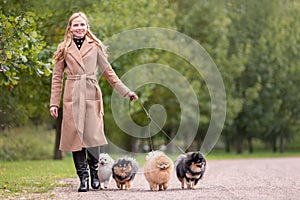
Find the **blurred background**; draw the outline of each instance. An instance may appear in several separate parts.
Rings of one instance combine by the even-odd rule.
[[[58,150],[60,121],[50,117],[49,104],[52,68],[52,56],[58,45],[63,39],[66,26],[69,18],[73,12],[83,11],[87,15],[92,32],[102,41],[124,31],[142,27],[161,27],[177,31],[191,37],[204,47],[218,67],[224,82],[227,100],[226,119],[222,133],[212,153],[233,154],[249,154],[257,152],[281,153],[288,152],[300,152],[300,106],[299,102],[300,96],[299,88],[300,80],[300,0],[226,0],[222,1],[214,0],[130,0],[126,1],[104,0],[87,0],[83,1],[67,0],[0,0],[0,90],[0,161],[48,159],[60,159],[68,155]],[[190,83],[197,95],[201,115],[195,140],[188,150],[193,151],[199,150],[207,131],[211,116],[211,101],[206,84],[201,76],[190,63],[178,56],[166,51],[157,49],[141,49],[122,56],[111,63],[117,74],[121,76],[134,66],[149,63],[167,64],[181,73]],[[153,104],[160,104],[165,107],[168,117],[163,129],[168,135],[158,133],[152,137],[154,149],[162,149],[170,153],[177,153],[177,148],[164,149],[176,132],[180,122],[180,107],[175,95],[166,88],[159,85],[151,84],[136,90],[148,110]],[[149,151],[150,142],[148,138],[141,139],[132,137],[118,128],[111,113],[111,100],[112,88],[102,77],[99,82],[104,96],[105,118],[105,130],[108,140],[122,150],[137,153]],[[133,120],[140,125],[148,125],[147,117],[140,106],[132,101],[130,110]],[[108,145],[102,151],[114,153],[115,149]],[[176,141],[176,145],[180,146],[185,141]]]

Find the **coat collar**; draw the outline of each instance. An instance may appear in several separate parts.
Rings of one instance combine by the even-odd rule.
[[[86,35],[86,39],[84,41],[80,50],[80,52],[83,58],[90,50],[91,50],[93,46],[92,44],[94,41],[90,38],[87,36]]]
[[[72,40],[71,44],[68,50],[68,53],[76,60],[83,70],[85,70],[85,68],[83,62],[83,57],[91,50],[93,46],[92,44],[94,41],[90,38],[87,35],[86,38],[83,43],[79,51],[74,41]]]

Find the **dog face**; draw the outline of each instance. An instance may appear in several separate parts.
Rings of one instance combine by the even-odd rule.
[[[169,159],[165,156],[160,156],[155,159],[156,165],[160,170],[165,170],[169,168],[172,168],[172,163],[170,159]]]
[[[121,178],[126,178],[130,177],[133,178],[138,169],[138,163],[133,158],[129,158],[125,157],[126,158],[119,158],[115,163],[112,168],[113,170],[113,175],[116,175]]]
[[[191,152],[193,153],[188,153],[186,158],[185,161],[186,165],[189,166],[190,169],[194,172],[199,172],[205,169],[206,164],[206,160],[203,155],[199,152]]]
[[[101,153],[99,159],[99,163],[100,167],[103,166],[112,166],[114,161],[109,155],[105,153]]]
[[[123,159],[121,160],[115,164],[113,168],[115,173],[120,176],[123,177],[124,177],[132,171],[132,163],[130,161]]]

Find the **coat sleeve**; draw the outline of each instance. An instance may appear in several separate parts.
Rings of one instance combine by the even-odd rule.
[[[121,96],[125,97],[130,91],[130,90],[118,77],[115,72],[112,68],[107,59],[104,55],[102,51],[99,46],[97,56],[97,63],[100,67],[102,75],[106,78],[109,83]]]
[[[65,64],[65,60],[63,59],[54,64],[54,67],[52,77],[51,91],[50,106],[55,106],[59,107],[60,102],[61,98],[62,89],[63,85],[63,79]]]

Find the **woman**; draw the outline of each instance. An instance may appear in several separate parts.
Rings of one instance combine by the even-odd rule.
[[[72,15],[69,20],[66,30],[64,41],[60,43],[57,50],[54,54],[54,68],[52,78],[52,83],[50,105],[50,115],[56,118],[58,117],[58,109],[60,102],[63,82],[64,72],[67,74],[63,97],[63,117],[60,146],[60,150],[72,152],[74,162],[77,174],[80,180],[80,186],[77,192],[85,192],[89,190],[89,176],[88,169],[90,169],[91,185],[93,189],[98,189],[100,185],[97,173],[98,171],[98,163],[99,147],[107,143],[104,133],[103,120],[103,109],[102,94],[96,77],[98,66],[102,73],[114,89],[121,95],[129,98],[133,100],[137,100],[138,96],[124,85],[115,73],[107,60],[107,55],[105,46],[92,33],[89,28],[88,20],[84,13],[79,12]]]

